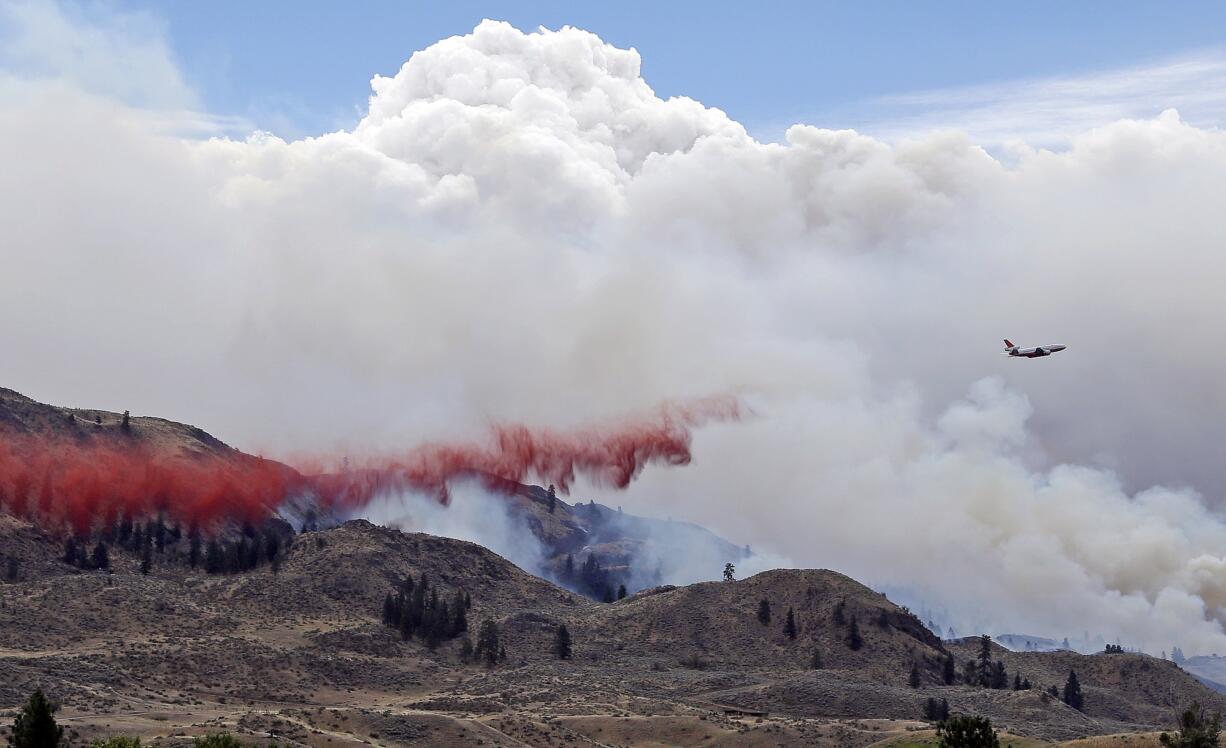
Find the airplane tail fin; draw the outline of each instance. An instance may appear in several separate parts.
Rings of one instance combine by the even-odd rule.
[[[1006,349],[1012,349],[1016,347],[1010,340],[1006,339],[1003,340]]]

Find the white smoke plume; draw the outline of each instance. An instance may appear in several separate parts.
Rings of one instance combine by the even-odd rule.
[[[197,423],[246,450],[391,448],[482,432],[489,419],[561,426],[648,408],[663,400],[734,391],[751,402],[757,417],[700,431],[691,467],[647,473],[619,502],[629,510],[694,519],[731,539],[804,565],[837,568],[877,585],[905,588],[958,616],[959,630],[1007,627],[1059,638],[1088,628],[1150,650],[1226,651],[1226,525],[1215,508],[1222,493],[1225,349],[1219,329],[1226,135],[1165,112],[1080,133],[1059,153],[1018,145],[1000,162],[959,133],[920,134],[892,145],[860,133],[796,124],[781,143],[760,143],[722,112],[685,98],[659,99],[640,75],[640,57],[576,28],[530,33],[488,22],[416,53],[394,77],[375,77],[368,114],[352,129],[289,142],[262,132],[242,139],[185,137],[166,117],[192,103],[175,97],[164,106],[53,64],[11,64],[0,77],[0,382],[46,401],[124,409]],[[1002,339],[1070,345],[1051,360],[1011,361],[996,355]],[[25,13],[14,34],[34,34],[40,15]]]

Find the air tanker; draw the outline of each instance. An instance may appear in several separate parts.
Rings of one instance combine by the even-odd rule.
[[[1009,340],[1004,338],[1004,345],[1006,350],[1002,355],[1013,357],[1035,358],[1048,356],[1056,352],[1065,350],[1066,345],[1048,345],[1029,348],[1020,348]]]

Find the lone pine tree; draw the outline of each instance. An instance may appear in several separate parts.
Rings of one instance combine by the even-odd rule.
[[[846,638],[847,646],[854,651],[858,651],[863,645],[863,640],[859,628],[857,617],[853,615],[850,620],[848,632]]]
[[[1083,711],[1084,699],[1079,681],[1075,672],[1071,670],[1068,677],[1063,691],[1062,700],[1071,707],[1079,711]]]
[[[797,635],[797,628],[795,620],[795,616],[793,608],[789,607],[787,612],[783,629],[784,634],[791,640],[795,640]]]
[[[37,689],[29,698],[15,719],[9,741],[10,748],[56,748],[64,744],[63,728],[57,725],[53,715],[57,708],[46,698],[41,689]]]
[[[555,655],[560,659],[570,659],[572,652],[572,643],[570,634],[565,625],[559,625],[556,632],[553,650]]]
[[[757,612],[757,620],[763,625],[769,625],[771,618],[771,607],[769,601],[765,599],[760,600]]]

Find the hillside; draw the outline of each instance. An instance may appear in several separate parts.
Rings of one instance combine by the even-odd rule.
[[[139,444],[159,453],[175,453],[186,457],[207,456],[238,459],[242,454],[200,428],[159,418],[130,416],[128,428],[123,427],[124,413],[93,409],[69,408],[40,403],[10,389],[0,388],[0,436],[33,436],[52,441],[70,441],[77,444]]]
[[[1046,684],[1071,667],[1084,674],[1088,704],[1084,715],[1040,694],[939,685],[943,646],[906,611],[842,574],[818,570],[779,570],[742,580],[649,590],[612,604],[595,603],[534,577],[478,545],[354,522],[297,537],[279,565],[236,574],[206,574],[164,557],[142,576],[137,556],[117,549],[109,572],[79,570],[58,561],[58,544],[26,523],[9,518],[0,523],[0,546],[23,549],[19,579],[0,585],[0,709],[12,709],[37,685],[64,703],[63,717],[81,738],[120,730],[173,744],[179,736],[222,728],[299,745],[445,745],[482,740],[488,745],[649,745],[662,734],[675,745],[864,745],[924,727],[917,720],[926,697],[946,698],[954,709],[988,714],[1017,734],[1055,740],[1164,726],[1172,703],[1195,698],[1216,705],[1212,693],[1169,664],[1129,655],[1085,657],[1071,653],[1012,653],[998,649],[1007,664]],[[508,659],[493,670],[462,662],[460,640],[445,641],[433,652],[418,639],[407,641],[379,621],[381,602],[410,574],[419,582],[423,574],[448,597],[459,590],[471,594],[470,633],[486,618],[498,621]],[[574,637],[574,657],[562,662],[550,653],[557,625],[565,623]],[[850,650],[846,640],[853,615],[863,635],[863,648]],[[916,691],[905,682],[912,662],[921,665],[924,684]],[[760,599],[771,601],[772,621],[765,626],[756,617]],[[782,632],[788,606],[795,611],[796,640]],[[949,647],[961,661],[975,647],[970,642]],[[845,624],[836,623],[835,606],[842,604]],[[821,653],[821,668],[811,668],[814,649]]]
[[[1226,701],[1173,664],[1137,655],[994,650],[994,658],[1033,681],[1037,689],[1019,692],[943,684],[942,664],[949,653],[961,664],[977,652],[977,641],[941,643],[908,611],[848,577],[829,570],[774,570],[737,581],[660,587],[652,581],[689,563],[710,570],[744,557],[744,550],[692,524],[636,517],[594,502],[571,504],[537,486],[489,480],[522,527],[543,542],[549,574],[586,593],[578,595],[526,572],[481,545],[324,516],[319,529],[298,534],[282,519],[217,525],[211,538],[156,516],[119,519],[78,540],[63,531],[0,512],[0,710],[12,710],[37,686],[65,705],[61,715],[77,743],[97,734],[130,733],[170,746],[202,732],[225,728],[262,741],[311,746],[380,745],[862,745],[926,735],[920,718],[927,698],[946,699],[952,710],[988,715],[1014,735],[1049,740],[1151,730],[1168,725],[1175,707],[1194,700],[1226,710]],[[208,466],[257,460],[186,424],[122,414],[43,405],[9,390],[0,390],[0,441],[34,437],[49,445],[128,445]],[[408,638],[383,622],[389,600],[408,601],[408,580],[448,609],[462,625],[430,639],[421,628]],[[471,643],[484,620],[498,624],[504,658],[491,670],[464,659],[463,630]],[[1044,694],[1040,687],[1061,684],[1071,668],[1081,676],[1087,699],[1083,714]],[[573,636],[573,657],[562,662],[552,651],[561,624]],[[625,582],[630,596],[607,605],[589,599]],[[577,567],[598,563],[594,581],[564,572],[568,556]],[[98,540],[109,546],[109,570],[92,569]],[[296,520],[317,509],[308,501],[278,508]],[[919,689],[907,683],[913,665],[920,675]],[[771,608],[768,622],[758,616],[763,600]],[[792,609],[795,637],[783,626]]]
[[[551,501],[547,489],[487,475],[480,476],[491,493],[505,500],[511,517],[539,540],[545,554],[540,571],[571,588],[598,599],[623,583],[631,591],[660,584],[665,579],[695,577],[694,569],[703,569],[703,576],[745,556],[747,551],[694,524],[633,516],[592,501],[572,504],[557,496]],[[105,410],[68,408],[40,403],[11,390],[0,388],[0,449],[6,439],[36,438],[40,444],[86,448],[94,446],[141,450],[150,456],[180,458],[202,465],[259,465],[285,475],[280,485],[302,484],[299,474],[290,467],[236,450],[198,427],[158,418],[132,416],[124,428],[124,414]],[[310,491],[297,490],[260,505],[263,511],[273,511],[299,528],[309,517],[313,525],[328,527],[350,518],[320,504]],[[594,558],[602,570],[589,578],[564,572],[568,555],[579,570],[588,558]],[[0,473],[0,506],[5,503],[5,476]],[[325,481],[336,476],[312,475]]]

